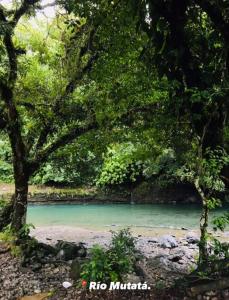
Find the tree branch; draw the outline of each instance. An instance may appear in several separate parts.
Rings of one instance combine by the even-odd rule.
[[[29,11],[30,7],[34,6],[36,4],[41,1],[39,0],[23,0],[21,5],[18,10],[15,11],[12,23],[13,23],[13,27],[15,27],[22,16],[26,14]]]
[[[44,8],[52,7],[57,5],[56,1],[53,1],[55,2],[50,3],[40,6],[40,9],[46,9]]]
[[[93,130],[97,129],[98,127],[97,123],[93,122],[83,127],[77,128],[78,127],[73,128],[66,133],[62,135],[59,137],[46,148],[37,153],[37,154],[34,160],[30,161],[28,165],[29,169],[29,174],[31,175],[35,173],[39,168],[47,159],[51,154],[61,147],[62,147],[71,142],[77,138],[90,131]]]
[[[95,52],[88,60],[86,64],[82,67],[80,65],[82,62],[82,58],[88,51],[92,51],[93,45],[93,40],[96,32],[96,28],[91,28],[86,41],[82,47],[80,49],[79,54],[78,63],[76,67],[77,68],[79,69],[74,78],[66,85],[65,91],[57,100],[56,98],[55,104],[53,110],[53,111],[57,116],[60,109],[60,105],[62,102],[62,100],[66,99],[73,93],[76,88],[78,83],[82,80],[83,76],[88,73],[91,69],[94,63],[98,58],[98,52]],[[37,140],[37,142],[35,148],[35,152],[36,152],[42,148],[46,142],[49,134],[52,132],[52,124],[46,124],[46,125],[41,132]]]

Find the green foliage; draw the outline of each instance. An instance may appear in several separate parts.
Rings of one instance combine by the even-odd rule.
[[[7,202],[6,200],[2,199],[0,199],[0,209],[4,208],[6,206]]]
[[[11,228],[9,224],[6,228],[4,228],[3,232],[0,233],[0,240],[4,241],[5,242],[10,242],[10,243],[14,241],[15,241],[16,238],[14,234],[13,233],[12,229]]]
[[[218,230],[224,231],[227,225],[229,225],[229,213],[226,213],[222,216],[214,218],[213,223],[214,227],[213,227],[215,231]]]
[[[20,246],[16,244],[17,238],[15,234],[12,230],[9,224],[3,231],[4,232],[0,232],[0,240],[4,242],[10,247],[10,251],[12,255],[16,257],[21,256],[22,253],[21,248]]]
[[[10,146],[8,142],[5,137],[6,136],[2,136],[2,140],[1,137],[0,135],[0,181],[8,183],[13,181],[13,171],[12,166],[11,151]]]
[[[134,265],[136,260],[136,256],[137,252],[135,246],[135,239],[131,235],[129,229],[124,229],[119,232],[112,232],[112,239],[110,247],[106,250],[99,246],[94,246],[91,250],[91,257],[89,261],[83,265],[83,267],[81,275],[83,279],[87,281],[88,285],[92,281],[99,281],[103,282],[108,283],[112,281],[122,281],[127,273],[133,271]]]
[[[96,157],[93,148],[94,148],[93,141],[89,135],[79,142],[67,145],[63,148],[58,150],[54,155],[52,155],[48,161],[31,180],[31,183],[36,184],[50,184],[50,183],[58,185],[83,185],[87,184],[91,186],[98,171],[100,161],[99,157]],[[100,153],[96,154],[99,156]]]
[[[165,186],[169,184],[169,183],[173,183],[176,179],[175,180],[175,175],[179,167],[179,163],[176,157],[174,150],[170,148],[162,150],[162,151],[156,158],[147,160],[144,164],[144,169],[143,173],[145,177],[149,180],[156,182],[157,184],[161,186]]]
[[[30,232],[31,228],[34,229],[35,229],[35,226],[32,224],[26,224],[28,223],[24,224],[23,226],[18,233],[18,237],[22,239],[27,240],[29,237]]]
[[[225,185],[221,176],[221,173],[224,167],[228,165],[229,160],[229,156],[224,149],[216,149],[214,150],[207,150],[204,157],[199,157],[195,150],[192,152],[191,156],[188,156],[189,160],[186,164],[180,168],[178,168],[175,174],[179,178],[183,181],[187,181],[193,184],[195,184],[198,180],[198,184],[203,191],[207,193],[208,197],[209,204],[209,208],[214,208],[220,205],[220,201],[214,197],[214,193],[219,192],[223,192],[225,189]]]
[[[225,242],[222,242],[214,238],[213,239],[213,240],[209,250],[210,254],[209,256],[210,262],[211,260],[214,264],[214,261],[219,260],[225,260],[229,259],[229,244]],[[223,267],[225,267],[224,265]]]
[[[121,144],[116,144],[112,147],[108,148],[100,175],[97,181],[97,185],[99,186],[120,185],[125,183],[127,184],[131,183],[136,182],[137,178],[141,176],[143,168],[143,158],[145,154],[141,146],[142,145],[135,145],[131,143],[125,143]]]
[[[0,240],[4,242],[10,247],[10,251],[12,255],[16,257],[24,255],[30,255],[33,250],[37,247],[38,243],[36,239],[30,237],[30,232],[31,228],[35,228],[33,224],[24,224],[18,233],[15,233],[14,229],[13,231],[10,225],[7,226],[3,231],[4,232],[0,232]]]

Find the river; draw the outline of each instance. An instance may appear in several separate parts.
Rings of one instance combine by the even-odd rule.
[[[91,229],[106,229],[115,227],[158,228],[156,227],[180,229],[182,227],[190,229],[197,229],[199,225],[199,221],[201,210],[199,206],[189,204],[184,205],[156,204],[87,204],[67,204],[65,205],[60,204],[56,205],[29,205],[27,223],[31,223],[37,226],[57,226],[61,225]],[[211,213],[211,219],[215,216],[220,215],[228,210],[228,206],[224,208],[221,208]]]

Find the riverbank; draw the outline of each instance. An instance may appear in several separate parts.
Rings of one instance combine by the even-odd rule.
[[[197,231],[175,230],[169,231],[165,229],[153,229],[155,230],[137,232],[133,230],[133,235],[137,238],[136,247],[141,251],[142,257],[138,264],[134,274],[130,274],[127,281],[134,282],[147,282],[151,289],[147,291],[124,291],[108,292],[110,291],[86,292],[79,284],[75,285],[71,275],[73,260],[67,260],[67,261],[46,257],[44,262],[40,261],[39,266],[36,262],[26,266],[22,266],[20,257],[13,257],[9,252],[0,254],[0,300],[16,300],[20,299],[27,300],[43,299],[58,300],[84,300],[82,299],[113,300],[143,299],[152,300],[189,300],[193,299],[204,300],[229,300],[229,290],[215,291],[209,291],[196,294],[192,294],[189,290],[182,292],[181,285],[174,287],[175,282],[183,283],[185,276],[195,269],[198,253],[198,245],[199,237]],[[53,226],[51,227],[39,227],[31,231],[31,235],[35,237],[40,241],[53,246],[59,240],[66,240],[74,243],[83,242],[88,251],[95,244],[99,244],[105,247],[109,244],[111,236],[110,232],[65,226]],[[69,282],[74,285],[67,289],[62,286],[65,281]],[[20,298],[27,295],[36,295],[36,298]],[[42,295],[49,295],[49,298],[42,298]]]
[[[127,190],[119,191],[115,190],[111,190],[107,193],[95,187],[77,187],[73,188],[65,187],[60,188],[41,185],[29,185],[28,201],[31,203],[42,204],[46,203],[51,204],[60,203],[69,203],[73,204],[82,203],[132,203],[132,202],[141,204],[160,203],[180,204],[185,203],[200,203],[199,197],[193,186],[186,184],[175,184],[162,188],[160,186],[154,185],[144,182],[143,182],[133,190],[131,192]],[[10,198],[14,192],[14,185],[12,184],[0,183],[0,198]]]
[[[107,245],[109,244],[111,237],[111,230],[116,231],[120,229],[116,227],[107,227],[106,230],[86,228],[78,227],[66,226],[60,225],[62,226],[41,226],[31,229],[31,235],[40,241],[46,243],[53,245],[59,240],[65,240],[78,243],[83,241],[89,248],[94,244]],[[151,248],[153,241],[159,240],[162,236],[167,235],[173,236],[175,238],[179,241],[184,241],[187,236],[192,235],[199,239],[199,230],[194,230],[163,228],[140,228],[132,227],[131,230],[133,236],[137,238],[139,248],[146,256],[150,255]],[[216,235],[220,240],[225,241],[229,241],[229,231],[225,231],[227,232],[220,233]]]

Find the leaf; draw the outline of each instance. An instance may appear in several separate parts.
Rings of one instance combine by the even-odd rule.
[[[19,299],[20,300],[44,300],[48,299],[48,298],[50,294],[48,293],[39,293],[41,294],[37,294],[30,296],[25,296]]]

